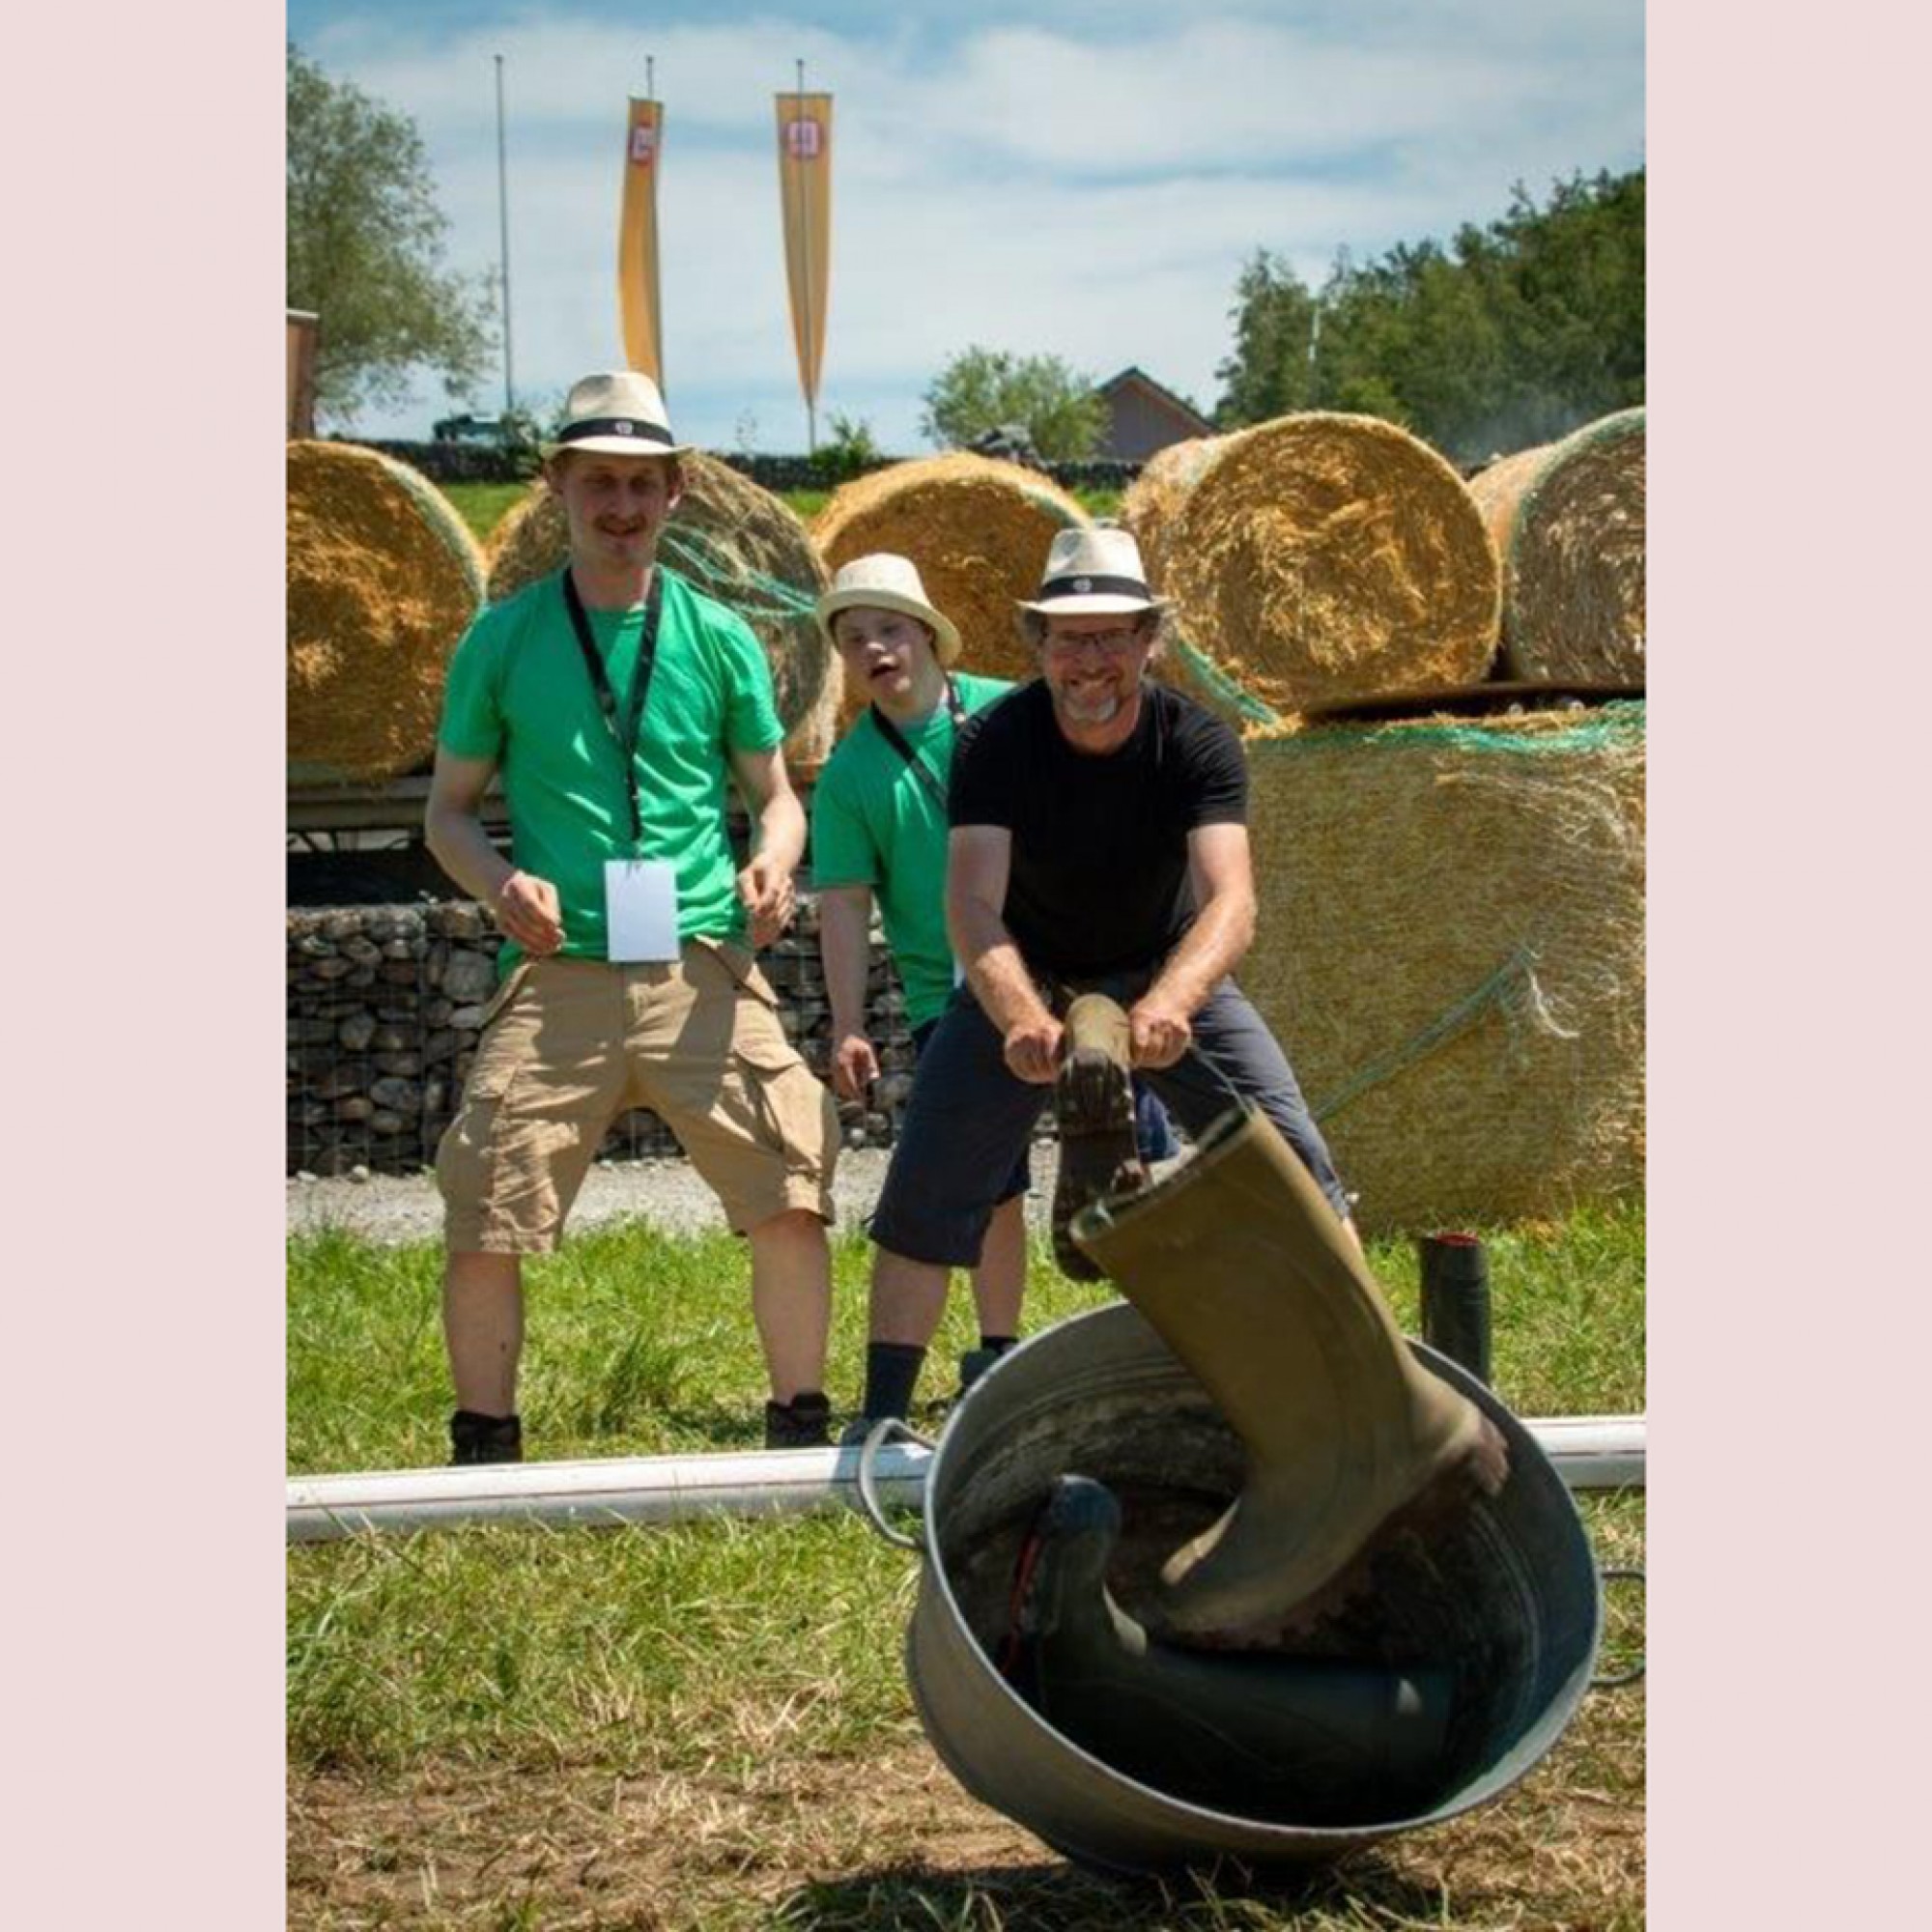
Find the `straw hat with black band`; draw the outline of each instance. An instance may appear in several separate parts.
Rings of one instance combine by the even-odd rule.
[[[669,457],[686,453],[696,446],[677,442],[670,428],[665,404],[656,383],[639,371],[618,371],[586,376],[572,386],[565,403],[564,420],[554,439],[541,442],[541,455],[547,460],[570,452],[648,457]]]
[[[941,667],[952,667],[959,656],[961,641],[956,626],[928,601],[918,567],[910,558],[892,553],[875,553],[853,559],[838,570],[830,587],[817,603],[818,623],[829,644],[838,647],[832,621],[840,611],[857,608],[879,609],[910,616],[933,630],[935,654]]]
[[[1103,527],[1073,527],[1061,530],[1052,539],[1038,590],[1034,600],[1017,600],[1020,609],[1043,616],[1135,614],[1164,610],[1166,602],[1151,593],[1135,538],[1125,529]]]

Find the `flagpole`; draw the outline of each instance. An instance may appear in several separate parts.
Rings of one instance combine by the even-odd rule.
[[[499,189],[500,265],[503,350],[504,406],[506,415],[513,412],[512,348],[511,335],[509,242],[505,138],[504,133],[503,54],[495,54]]]

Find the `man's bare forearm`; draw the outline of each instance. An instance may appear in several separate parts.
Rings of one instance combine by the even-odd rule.
[[[766,800],[756,815],[755,854],[790,871],[795,871],[804,852],[806,838],[806,818],[796,794],[788,788],[775,792]]]
[[[1250,895],[1231,893],[1211,898],[1166,961],[1148,996],[1175,1006],[1191,1018],[1206,1002],[1215,985],[1237,966],[1251,946],[1255,929],[1255,905]]]
[[[425,842],[440,865],[467,892],[486,904],[495,905],[503,886],[518,868],[499,853],[477,815],[451,808],[432,808],[425,815]]]
[[[835,1038],[865,1032],[866,992],[869,959],[870,893],[842,888],[822,891],[819,900],[819,930],[821,957]]]
[[[966,898],[951,905],[950,935],[957,957],[961,960],[970,985],[982,1009],[1003,1035],[1015,1027],[1046,1018],[1048,1009],[1000,915],[978,899]]]

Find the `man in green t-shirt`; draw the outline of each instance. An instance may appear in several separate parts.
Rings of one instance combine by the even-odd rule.
[[[588,376],[571,389],[557,440],[545,445],[546,479],[567,514],[569,563],[476,617],[452,659],[425,822],[429,846],[450,876],[488,904],[504,935],[502,976],[457,1115],[438,1150],[438,1175],[446,1205],[443,1319],[458,1407],[450,1429],[458,1463],[521,1459],[515,1394],[523,1327],[521,1255],[553,1249],[598,1144],[618,1113],[647,1105],[670,1127],[751,1248],[753,1307],[772,1388],[764,1418],[768,1447],[825,1442],[830,1411],[822,1387],[830,1305],[829,1225],[838,1124],[833,1100],[783,1036],[775,996],[747,947],[769,943],[791,918],[806,820],[787,778],[766,658],[745,622],[657,561],[658,539],[681,494],[680,455],[655,384],[638,373]],[[750,864],[736,867],[724,822],[727,777],[748,800],[754,827]],[[511,824],[511,858],[499,854],[481,823],[483,796],[499,774]]]
[[[862,1101],[881,1069],[864,1020],[869,924],[874,895],[902,988],[916,1053],[923,1048],[952,996],[956,978],[945,922],[944,890],[949,832],[945,797],[957,724],[1009,691],[1008,681],[950,672],[961,646],[956,627],[928,601],[917,567],[906,557],[877,553],[841,567],[818,607],[818,624],[843,662],[847,685],[869,702],[822,769],[811,799],[812,880],[819,892],[820,943],[833,1024],[835,1088],[845,1098]],[[963,1387],[1016,1340],[1028,1258],[1023,1206],[1032,1177],[1023,1151],[1000,1195],[972,1279],[981,1344],[960,1363]],[[868,1352],[894,1351],[895,1342],[873,1340]]]

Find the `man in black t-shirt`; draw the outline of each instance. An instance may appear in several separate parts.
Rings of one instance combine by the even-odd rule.
[[[1149,592],[1133,537],[1115,529],[1071,529],[1054,539],[1037,599],[1020,606],[1021,624],[1041,674],[971,720],[959,739],[951,778],[948,908],[951,943],[965,977],[923,1057],[871,1230],[875,1247],[864,1414],[870,1419],[906,1413],[926,1346],[942,1315],[949,1268],[974,1264],[1000,1183],[1029,1137],[1062,1066],[1066,1002],[1074,993],[1101,992],[1126,1009],[1134,1067],[1196,1137],[1238,1097],[1255,1103],[1289,1142],[1354,1237],[1347,1196],[1280,1046],[1229,976],[1253,940],[1256,913],[1246,824],[1246,762],[1233,731],[1199,705],[1146,676],[1160,642],[1163,606]]]

